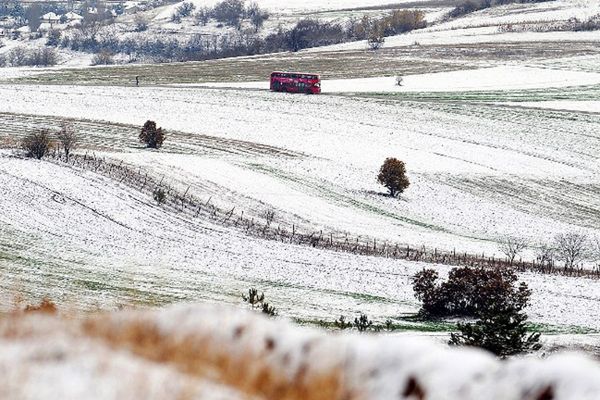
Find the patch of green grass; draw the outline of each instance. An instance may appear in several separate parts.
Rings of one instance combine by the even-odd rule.
[[[456,331],[456,324],[454,323],[439,321],[426,321],[418,323],[401,322],[394,320],[391,325],[387,326],[381,323],[374,323],[370,330],[377,332],[414,332],[433,333],[437,332],[442,333]],[[295,318],[292,320],[299,325],[320,327],[330,330],[334,330],[338,329],[335,322],[335,317],[330,320]],[[353,321],[354,317],[348,319],[349,323]]]
[[[547,335],[570,334],[596,334],[600,333],[600,330],[595,329],[586,327],[575,326],[571,325],[554,325],[539,323],[529,323],[527,326],[528,331],[533,331],[542,333]]]
[[[365,302],[380,303],[393,303],[397,301],[382,296],[370,295],[370,294],[336,290],[330,289],[320,289],[307,286],[295,285],[285,282],[274,281],[263,279],[257,281],[259,287],[264,286],[266,287],[294,289],[335,295],[348,297]]]

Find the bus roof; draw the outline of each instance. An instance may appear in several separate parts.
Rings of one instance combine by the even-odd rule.
[[[320,75],[315,73],[300,72],[290,71],[273,71],[271,74],[271,75],[276,74],[280,74],[299,75],[308,75],[318,77],[320,77]]]

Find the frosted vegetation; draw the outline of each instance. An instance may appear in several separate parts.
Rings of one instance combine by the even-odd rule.
[[[590,399],[598,397],[598,364],[582,355],[550,355],[566,348],[600,355],[600,198],[600,58],[597,2],[566,0],[451,3],[427,0],[389,5],[375,0],[221,2],[199,0],[171,4],[127,3],[113,16],[109,9],[87,12],[85,25],[58,23],[42,33],[20,31],[19,37],[5,36],[0,52],[0,101],[0,338],[5,347],[0,364],[12,367],[1,388],[12,397],[79,398],[104,381],[95,398],[252,398],[439,399]],[[323,94],[312,96],[268,92],[268,75],[277,69],[321,73]],[[525,349],[536,354],[502,361],[483,351],[447,348],[452,344],[478,344],[509,358]],[[156,384],[138,386],[118,378],[126,373]],[[47,298],[40,308],[58,315],[20,313]],[[220,305],[176,305],[172,303],[216,303]],[[497,281],[498,270],[511,285]],[[26,65],[59,64],[48,69]]]

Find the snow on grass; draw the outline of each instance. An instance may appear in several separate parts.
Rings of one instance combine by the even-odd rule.
[[[165,128],[185,131],[191,144],[195,133],[268,145],[304,156],[292,158],[238,153],[234,146],[224,141],[218,146],[231,147],[230,155],[143,154],[120,139],[112,156],[149,169],[156,177],[165,176],[184,190],[192,183],[192,192],[206,199],[212,196],[225,207],[257,213],[273,207],[288,224],[310,222],[314,227],[376,237],[383,240],[498,256],[497,240],[506,235],[525,237],[535,246],[549,241],[555,234],[582,229],[594,236],[598,231],[598,199],[593,196],[598,187],[599,151],[597,136],[598,119],[593,117],[483,105],[461,105],[384,101],[344,97],[291,95],[276,93],[207,89],[3,86],[0,94],[15,101],[2,105],[2,111],[104,120],[141,126],[149,117]],[[379,165],[390,155],[406,160],[412,185],[399,200],[387,198],[375,179]],[[175,145],[171,151],[167,144],[164,153],[180,152]],[[45,104],[43,111],[38,108],[39,101]],[[102,144],[108,138],[102,133]]]
[[[547,109],[560,110],[584,112],[595,113],[600,113],[600,101],[586,101],[584,100],[580,101],[566,100],[564,101],[558,100],[552,101],[523,102],[515,103],[506,103],[504,104],[514,105],[520,107],[527,107]]]
[[[600,42],[600,31],[574,32],[563,31],[559,32],[507,32],[499,33],[497,25],[489,27],[464,28],[448,30],[418,30],[396,36],[387,37],[382,48],[390,48],[404,46],[411,46],[416,43],[422,45],[442,45],[465,44],[496,43],[543,42]],[[304,50],[308,52],[355,50],[362,50],[367,48],[366,40]]]
[[[174,302],[204,300],[240,304],[242,293],[253,287],[265,292],[267,298],[283,315],[309,321],[320,319],[331,321],[340,315],[353,316],[362,311],[378,322],[417,311],[418,304],[413,295],[409,280],[416,272],[431,265],[372,257],[364,257],[251,238],[236,229],[222,227],[203,218],[193,219],[155,205],[152,199],[95,174],[52,164],[3,156],[0,160],[0,181],[4,190],[0,205],[4,211],[0,216],[0,265],[4,272],[0,280],[3,307],[8,308],[14,294],[30,304],[48,295],[62,306],[78,309],[114,308],[120,305],[139,304],[158,306]],[[523,273],[523,278],[533,290],[531,306],[528,310],[534,322],[563,326],[585,327],[599,329],[600,292],[594,280]],[[432,266],[445,275],[450,267]]]
[[[345,9],[354,9],[364,7],[392,6],[394,4],[400,4],[404,2],[415,3],[411,0],[301,0],[288,0],[284,1],[276,0],[256,0],[255,2],[262,8],[266,9],[273,12],[296,13],[314,11],[331,11]],[[193,3],[198,7],[212,7],[222,0],[187,0]],[[177,3],[166,10],[164,14],[167,16],[171,16],[175,8],[182,3]]]
[[[576,71],[568,71],[545,68],[535,68],[523,66],[500,66],[492,68],[473,69],[415,75],[403,77],[402,86],[397,86],[395,77],[363,78],[357,79],[322,80],[322,93],[351,93],[420,92],[424,91],[429,92],[502,90],[522,90],[544,88],[554,88],[600,84],[600,74]],[[269,89],[269,82],[231,82],[202,84],[198,86],[217,87]]]
[[[463,28],[467,28],[487,26],[492,26],[528,24],[550,25],[557,22],[565,22],[572,18],[576,18],[582,20],[586,20],[595,15],[600,14],[600,5],[595,0],[561,0],[538,3],[528,4],[512,4],[492,7],[479,11],[471,13],[463,17],[457,18],[436,26],[430,28],[430,30],[451,30]]]

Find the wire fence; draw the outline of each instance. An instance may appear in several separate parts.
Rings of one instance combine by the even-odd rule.
[[[436,248],[422,246],[418,247],[365,237],[355,236],[333,231],[313,230],[286,222],[274,224],[272,215],[267,213],[263,218],[248,215],[234,207],[230,209],[223,209],[217,206],[210,195],[205,200],[190,191],[191,185],[184,191],[176,189],[162,178],[158,179],[149,175],[146,171],[118,161],[97,156],[93,153],[71,155],[67,161],[63,155],[58,152],[53,152],[48,156],[53,162],[67,164],[103,175],[157,199],[160,192],[164,195],[159,204],[176,212],[184,214],[190,218],[203,218],[224,226],[237,228],[249,236],[287,243],[360,255],[381,257],[418,262],[456,266],[476,266],[492,268],[512,268],[518,271],[600,279],[600,267],[588,268],[582,266],[564,267],[559,265],[553,260],[543,262],[529,261],[521,259],[511,262],[506,258],[473,254],[465,252],[443,251]]]

